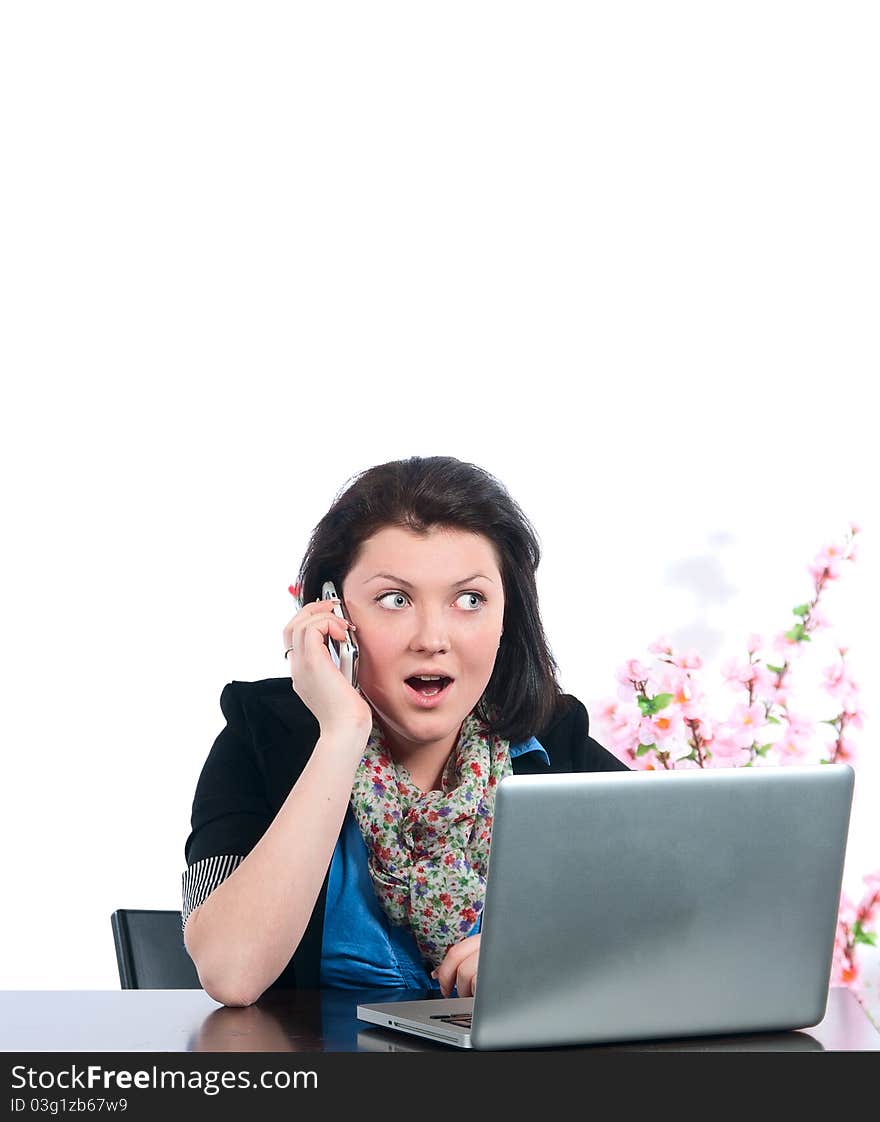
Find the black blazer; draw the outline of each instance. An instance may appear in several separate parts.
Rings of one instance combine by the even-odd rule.
[[[304,768],[319,737],[318,721],[294,691],[289,676],[248,682],[234,681],[224,686],[219,703],[227,724],[215,741],[200,774],[192,807],[191,831],[184,846],[187,866],[219,855],[247,856],[269,827]],[[514,774],[533,774],[627,770],[627,766],[589,736],[589,718],[583,703],[567,694],[569,709],[537,737],[550,758],[550,769],[537,753],[526,753],[511,760]],[[302,940],[287,966],[270,988],[319,988],[324,916],[329,868]],[[212,891],[224,877],[209,886]]]

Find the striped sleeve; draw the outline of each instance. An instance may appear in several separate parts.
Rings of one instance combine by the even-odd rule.
[[[202,904],[207,898],[244,860],[244,856],[234,855],[222,855],[205,858],[190,865],[182,875],[182,927],[184,927],[189,916],[194,909]]]

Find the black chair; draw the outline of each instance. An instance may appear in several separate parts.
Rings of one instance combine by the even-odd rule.
[[[184,945],[180,911],[140,910],[125,909],[112,912],[111,921],[120,979],[121,989],[202,989],[195,966]]]

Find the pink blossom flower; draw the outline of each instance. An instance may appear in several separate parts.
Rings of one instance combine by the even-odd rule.
[[[675,653],[672,660],[675,665],[685,669],[699,669],[703,665],[702,660],[698,652],[693,648],[685,653]]]
[[[757,675],[757,664],[752,664],[732,656],[721,665],[721,674],[726,684],[735,688],[749,685]]]
[[[854,761],[858,750],[858,746],[854,740],[849,737],[843,736],[832,745],[832,750],[836,749],[836,760],[841,763]]]
[[[596,719],[603,725],[612,721],[618,709],[618,703],[613,699],[606,699],[598,705]]]
[[[807,762],[804,751],[798,743],[791,743],[780,739],[774,746],[778,753],[778,762],[780,766],[793,766]]]
[[[608,734],[609,746],[612,751],[635,749],[638,745],[638,732],[642,717],[637,705],[631,702],[627,702],[618,706],[608,726]]]
[[[798,641],[784,632],[779,632],[774,637],[772,643],[773,649],[781,653],[784,657],[788,658],[799,645]]]
[[[816,725],[811,719],[789,714],[782,731],[781,735],[774,743],[774,751],[778,756],[780,764],[796,764],[804,761],[812,747],[816,732]]]
[[[824,630],[830,627],[830,621],[824,611],[818,604],[811,609],[809,618],[810,622],[810,631],[815,631]]]
[[[815,721],[811,718],[801,715],[789,713],[787,718],[788,728],[792,735],[809,740],[815,736],[816,730]]]
[[[605,742],[609,750],[614,754],[618,756],[624,755],[634,749],[637,745],[631,736],[617,735],[610,732],[605,736]]]
[[[790,689],[786,682],[772,689],[766,699],[771,705],[775,705],[783,708],[787,708],[791,700],[791,694]]]
[[[713,757],[712,766],[735,766],[748,760],[747,746],[743,745],[741,735],[738,731],[723,725],[715,729],[715,734],[707,746]]]
[[[863,878],[863,882],[867,887],[875,892],[880,892],[880,869],[871,873],[866,874]]]
[[[735,706],[727,722],[729,733],[732,737],[739,738],[739,747],[748,747],[758,738],[765,725],[765,710],[763,705],[758,702],[751,705],[739,704]]]
[[[842,559],[845,555],[846,551],[846,545],[836,542],[831,542],[825,544],[820,550],[816,560],[824,560],[829,563]]]
[[[840,897],[840,904],[838,913],[839,921],[850,927],[853,925],[858,915],[858,907],[854,900],[843,890]]]
[[[837,986],[854,986],[858,984],[861,978],[861,972],[858,963],[841,952],[834,958],[831,980],[831,984]]]
[[[845,708],[846,721],[852,728],[862,730],[864,727],[864,712],[858,708],[851,711]]]
[[[623,704],[618,705],[615,713],[612,719],[612,729],[617,732],[625,730],[636,731],[641,721],[641,711],[638,705],[634,701],[630,701]]]
[[[649,652],[653,654],[671,654],[674,650],[671,638],[665,634],[660,636],[655,640],[648,647]]]
[[[858,534],[861,530],[861,524],[854,521],[851,521],[849,525],[849,532],[853,535]]]
[[[685,730],[680,712],[674,706],[667,706],[656,713],[643,718],[640,728],[640,741],[644,744],[656,743],[664,747],[667,742],[683,736]]]
[[[633,681],[646,681],[649,676],[649,672],[638,659],[629,659],[617,672],[617,681],[626,685]]]
[[[833,962],[834,966],[841,969],[846,961],[846,953],[849,941],[849,930],[845,923],[838,919],[835,936],[833,951]],[[831,984],[843,984],[839,981]]]
[[[802,762],[809,749],[809,744],[802,738],[786,730],[774,743],[774,750],[778,755],[780,764],[796,764]]]
[[[748,636],[747,643],[747,649],[750,654],[760,650],[764,643],[763,637],[757,633],[752,633]]]
[[[856,704],[858,692],[858,687],[854,680],[848,675],[846,665],[842,662],[824,668],[822,686],[831,697],[845,705],[850,702]]]
[[[683,718],[696,719],[700,717],[705,699],[705,695],[691,676],[684,670],[675,666],[664,666],[657,674],[658,693],[672,693],[671,705],[677,706]]]
[[[707,757],[705,766],[709,769],[714,769],[743,766],[749,762],[749,753],[747,749],[741,748],[737,748],[725,753],[721,753],[713,748],[710,755]]]
[[[673,665],[663,664],[657,668],[653,676],[659,692],[676,694],[680,692],[689,699],[693,696],[695,687],[692,680],[685,670]]]
[[[808,571],[817,583],[823,579],[830,581],[838,579],[841,572],[840,556],[832,556],[823,551],[808,567]]]
[[[767,697],[776,700],[777,682],[777,674],[769,670],[764,664],[756,663],[754,667],[753,689],[758,696]]]

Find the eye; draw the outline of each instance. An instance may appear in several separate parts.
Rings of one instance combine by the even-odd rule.
[[[398,592],[389,592],[384,594],[383,594],[376,598],[376,602],[380,603],[390,597],[393,597],[397,599],[406,599],[405,594]],[[398,607],[402,605],[397,605],[394,607]]]
[[[467,610],[472,611],[477,611],[486,601],[486,597],[481,593],[474,591],[471,591],[460,594],[457,598],[458,601],[465,597],[476,599],[477,603],[471,604]],[[405,602],[408,598],[404,593],[396,591],[385,593],[376,598],[376,602],[380,603],[392,597],[397,601],[401,600]],[[397,610],[405,605],[398,602],[392,605],[387,605],[393,610]]]
[[[480,593],[472,591],[463,593],[457,598],[468,597],[475,598],[479,603],[475,605],[471,605],[472,610],[478,610],[481,605],[486,602],[486,598]]]

